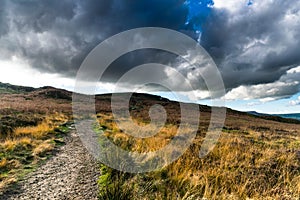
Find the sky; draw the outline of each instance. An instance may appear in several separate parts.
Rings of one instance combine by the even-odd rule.
[[[112,35],[135,28],[144,27],[162,27],[178,31],[191,37],[205,48],[216,64],[223,78],[226,94],[221,97],[212,97],[203,84],[197,68],[192,71],[178,58],[165,52],[144,50],[129,53],[121,57],[111,65],[99,83],[97,93],[114,92],[114,82],[120,78],[126,72],[138,65],[155,61],[164,64],[171,64],[173,68],[185,75],[195,90],[188,91],[183,88],[178,89],[182,96],[182,100],[211,105],[210,98],[220,98],[225,100],[228,107],[243,111],[254,111],[266,113],[300,113],[300,2],[291,0],[280,1],[270,0],[175,0],[70,0],[2,0],[0,8],[0,82],[37,87],[48,85],[73,90],[77,71],[87,54],[100,43]],[[172,94],[157,87],[151,92],[173,99]],[[198,99],[190,99],[189,92],[195,92]],[[132,80],[123,85],[135,85],[136,81]]]

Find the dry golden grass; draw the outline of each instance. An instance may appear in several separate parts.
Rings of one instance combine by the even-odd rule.
[[[39,144],[35,147],[34,148],[32,152],[33,155],[35,156],[39,156],[53,149],[55,146],[52,142],[52,140],[47,140],[45,141],[44,141]]]
[[[6,151],[13,151],[14,149],[18,143],[16,140],[7,139],[6,141],[5,139],[5,142],[1,144],[1,147]]]
[[[11,94],[5,93],[0,95],[0,180],[0,191],[11,183],[16,181],[25,171],[29,171],[34,169],[36,163],[39,163],[39,160],[44,159],[51,155],[51,151],[55,145],[54,139],[59,136],[56,131],[57,127],[62,124],[71,119],[72,108],[71,105],[71,93],[63,90],[58,90],[54,88],[46,87],[29,92],[18,92]]]
[[[133,175],[129,174],[123,174],[107,168],[100,178],[105,180],[107,185],[118,180],[122,177],[120,193],[132,193],[131,199],[204,199],[300,199],[300,125],[284,123],[262,119],[231,111],[228,114],[223,132],[216,146],[210,154],[203,158],[199,158],[198,154],[210,120],[210,108],[206,106],[199,106],[201,112],[199,130],[192,146],[178,160],[162,169],[151,173]],[[4,123],[0,130],[0,189],[17,180],[17,171],[33,163],[53,148],[52,137],[51,133],[57,125],[65,121],[65,116],[71,116],[72,107],[71,106],[70,95],[63,91],[56,93],[54,89],[48,88],[25,94],[6,94],[0,96],[0,114],[18,126]],[[154,137],[138,139],[128,135],[115,124],[111,114],[110,95],[104,95],[96,97],[96,109],[99,114],[99,122],[106,135],[117,145],[127,150],[140,152],[155,151],[168,144],[176,132],[180,123],[180,108],[178,103],[147,95],[140,95],[134,94],[130,102],[130,114],[137,124],[144,125],[148,124],[150,119],[148,113],[150,107],[155,104],[160,104],[166,108],[167,117],[167,124]],[[66,98],[56,98],[56,97],[66,95]],[[188,135],[189,128],[185,131]],[[191,123],[195,120],[199,119],[191,119]]]
[[[8,162],[6,158],[3,158],[0,163],[0,168],[3,168],[7,166]]]
[[[199,158],[199,151],[208,126],[210,114],[203,112],[201,116],[201,120],[197,136],[192,146],[187,150],[183,156],[173,163],[158,171],[144,174],[135,175],[125,179],[122,188],[129,188],[133,186],[132,199],[199,199],[203,198],[212,199],[300,199],[300,126],[295,124],[289,124],[272,121],[246,116],[241,116],[229,113],[226,121],[225,128],[216,146],[210,154],[203,158]],[[144,152],[155,151],[167,145],[169,141],[176,133],[178,128],[177,124],[168,124],[158,133],[153,137],[149,138],[137,139],[128,135],[123,131],[119,129],[110,114],[99,114],[98,117],[100,126],[104,127],[105,135],[122,148],[132,151]],[[144,123],[143,118],[136,118],[140,125]],[[110,174],[115,174],[114,169]],[[129,175],[123,174],[126,178]]]
[[[54,113],[42,118],[45,118],[35,126],[29,126],[17,127],[13,129],[12,133],[11,133],[5,137],[2,136],[2,141],[0,144],[0,191],[2,190],[12,183],[18,180],[19,176],[23,174],[23,169],[26,165],[26,168],[32,168],[40,159],[44,159],[43,157],[47,156],[47,153],[54,149],[55,145],[54,140],[57,136],[56,135],[55,129],[59,127],[59,125],[64,123],[68,121],[69,117],[63,114],[59,113]],[[12,127],[15,124],[11,124]]]
[[[24,127],[19,127],[15,129],[14,134],[15,137],[23,136],[27,136],[32,137],[36,139],[40,139],[45,137],[48,133],[58,126],[58,123],[56,122],[62,123],[66,122],[68,119],[65,115],[59,114],[58,114],[51,116],[47,116],[42,122],[36,126]]]

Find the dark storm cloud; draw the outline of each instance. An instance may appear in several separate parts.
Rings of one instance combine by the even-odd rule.
[[[274,82],[254,85],[246,85],[240,86],[228,92],[225,96],[226,99],[261,99],[264,101],[269,101],[284,98],[288,98],[297,93],[300,91],[300,67],[289,70],[288,69],[287,73],[281,76],[280,79]]]
[[[283,1],[254,1],[253,5],[247,6],[240,2],[236,2],[235,6],[240,8],[238,9],[230,8],[226,7],[213,9],[211,14],[208,19],[203,28],[201,43],[212,56],[218,65],[224,78],[226,86],[228,90],[243,85],[253,85],[277,82],[289,69],[300,66],[300,39],[299,35],[300,31],[300,11],[300,3],[291,0]]]
[[[144,64],[149,63],[155,63],[159,62],[160,64],[169,65],[171,60],[172,61],[176,60],[176,62],[177,62],[179,58],[174,54],[162,50],[150,49],[141,49],[143,50],[139,50],[133,51],[121,56],[117,59],[109,66],[105,72],[101,81],[110,82],[114,82],[118,80],[121,76],[130,70],[134,67]],[[163,76],[165,75],[163,74],[152,74],[152,76],[156,76],[158,80]],[[136,80],[132,80],[133,83],[138,83],[134,81]]]
[[[287,97],[299,92],[299,72],[295,75],[288,74],[287,71],[300,65],[300,11],[300,2],[291,0],[281,1],[266,0],[262,1],[255,1],[249,6],[243,1],[234,0],[225,1],[215,0],[216,5],[210,8],[198,11],[198,7],[190,10],[184,0],[44,0],[2,0],[0,7],[0,60],[10,60],[12,56],[16,56],[26,61],[34,68],[44,72],[57,73],[70,77],[74,77],[80,65],[89,52],[102,41],[110,36],[129,29],[148,26],[163,27],[178,30],[191,36],[197,41],[198,37],[195,29],[201,29],[201,43],[214,59],[222,74],[229,97],[239,98],[240,93],[245,99],[247,95],[252,98],[266,98],[265,89],[268,88],[271,92],[276,91],[269,95],[275,98]],[[175,56],[164,52],[148,50],[132,52],[121,57],[113,63],[107,71],[103,80],[109,82],[117,80],[121,75],[137,65],[152,62],[158,62],[164,64],[170,64],[186,76],[196,90],[207,90],[201,76],[201,69],[194,69]],[[210,1],[192,0],[193,5],[200,5],[199,1],[206,5]],[[245,90],[256,90],[256,92],[245,92]],[[158,79],[164,75],[156,74]],[[221,2],[226,6],[217,6]],[[182,90],[181,83],[177,83]]]
[[[63,74],[69,76],[74,76],[81,63],[86,56],[95,46],[108,37],[122,31],[134,28],[146,26],[155,26],[168,28],[178,30],[183,28],[189,11],[182,0],[120,0],[114,0],[110,1],[104,0],[68,0],[64,1],[58,0],[33,0],[7,1],[2,3],[0,10],[7,11],[0,13],[0,23],[1,29],[0,33],[1,59],[10,59],[11,56],[15,55],[27,60],[31,66],[41,71]]]
[[[6,4],[5,0],[2,4],[2,6],[0,8],[0,37],[8,32],[9,28],[7,22],[6,24],[7,18],[6,20],[7,13],[5,9],[6,5]]]

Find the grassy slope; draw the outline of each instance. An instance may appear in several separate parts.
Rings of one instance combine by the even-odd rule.
[[[201,113],[199,129],[194,143],[182,157],[175,162],[159,171],[137,175],[122,173],[103,165],[101,168],[103,176],[99,177],[100,193],[104,199],[109,195],[112,200],[114,195],[121,199],[149,199],[195,199],[205,197],[211,199],[244,199],[248,197],[256,199],[298,199],[300,195],[300,125],[291,120],[285,120],[282,124],[282,118],[271,118],[271,120],[235,111],[229,109],[223,132],[217,146],[207,157],[200,159],[198,153],[207,129],[210,117],[210,108],[206,106],[200,106]],[[47,156],[47,152],[51,152],[53,142],[56,137],[55,127],[71,117],[71,93],[64,90],[59,90],[49,87],[45,87],[27,92],[9,92],[0,95],[1,139],[0,168],[0,184],[5,185],[14,180],[17,174],[23,174],[27,167],[26,158],[29,159],[29,164],[33,164]],[[132,98],[130,104],[130,111],[133,118],[139,123],[149,123],[148,108],[155,103],[159,103],[165,107],[168,114],[167,125],[161,132],[152,138],[138,140],[125,134],[114,124],[110,109],[110,95],[101,95],[97,97],[96,106],[100,123],[100,127],[111,140],[124,149],[145,152],[149,150],[156,150],[165,145],[176,133],[180,115],[178,103],[154,96],[141,94],[135,94]]]
[[[68,121],[70,118],[70,104],[69,100],[53,98],[48,94],[55,94],[58,92],[52,88],[55,92],[53,93],[50,88],[32,89],[34,88],[22,88],[24,87],[0,84],[4,92],[0,96],[0,192],[23,177],[24,175],[33,170],[43,161],[53,154],[53,150],[58,146],[63,144],[62,138],[62,134],[67,131],[67,127],[61,125]],[[59,91],[58,93],[62,93],[65,91]],[[3,89],[3,85],[7,87]]]
[[[113,199],[113,196],[124,194],[124,199],[200,199],[204,197],[210,199],[244,199],[248,198],[259,199],[299,199],[300,195],[300,124],[294,124],[295,120],[287,120],[275,117],[271,118],[258,117],[228,109],[226,122],[218,144],[207,157],[200,159],[198,153],[207,130],[210,117],[210,107],[200,106],[201,113],[199,130],[193,144],[182,157],[170,165],[156,172],[135,175],[118,172],[105,166],[101,167],[103,175],[100,180],[101,199]],[[120,130],[114,122],[109,107],[109,95],[98,97],[98,117],[100,125],[100,129],[105,131],[106,136],[110,138],[112,142],[124,149],[132,151],[145,152],[159,149],[167,144],[176,133],[180,116],[178,103],[144,95],[138,95],[132,98],[130,108],[132,117],[140,124],[149,122],[148,111],[150,106],[156,103],[163,105],[167,109],[168,117],[166,127],[152,138],[136,139],[127,135]]]

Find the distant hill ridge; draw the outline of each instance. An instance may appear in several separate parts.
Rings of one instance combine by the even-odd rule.
[[[1,83],[0,81],[0,94],[7,93],[5,94],[16,93],[31,92],[37,89],[34,89],[36,88],[23,86],[18,86],[7,83]]]
[[[61,99],[72,101],[72,92],[63,89],[59,89],[51,86],[45,86],[38,88],[29,87],[23,86],[18,86],[7,83],[0,83],[0,94],[21,94],[23,93],[27,95],[34,96],[39,96],[44,98]],[[249,115],[253,117],[282,122],[300,124],[300,114],[279,114],[273,115],[255,112],[255,111],[244,112],[233,110],[227,107],[227,113],[239,115]],[[155,95],[149,94],[137,93],[133,93],[132,98],[133,101],[146,100],[154,100],[164,102],[175,102],[163,97]],[[95,96],[97,98],[110,100],[111,94],[100,94]],[[199,111],[210,112],[211,107],[204,105],[199,105]],[[120,93],[116,95],[123,95]]]
[[[246,112],[249,113],[249,114],[261,117],[267,118],[278,117],[286,119],[295,119],[300,121],[300,113],[284,114],[271,114],[261,113],[254,111],[250,111]]]
[[[283,117],[284,118],[288,118],[300,120],[300,113],[295,113],[291,114],[276,114],[275,116]]]

